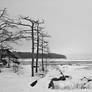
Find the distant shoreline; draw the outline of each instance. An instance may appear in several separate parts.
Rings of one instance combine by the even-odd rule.
[[[68,64],[72,65],[70,64],[92,64],[92,60],[62,60],[64,59],[60,60],[58,60],[52,59],[54,60],[50,59],[46,61],[45,59],[44,62],[46,64],[53,65],[57,65]],[[25,58],[24,62],[23,59],[19,60],[23,65],[27,65],[31,64],[31,60],[26,61],[26,60]],[[39,60],[39,63],[41,63],[41,60]]]

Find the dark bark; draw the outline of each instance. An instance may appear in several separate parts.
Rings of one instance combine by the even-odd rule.
[[[36,74],[38,71],[38,63],[39,51],[39,30],[37,25],[37,50],[36,63]]]
[[[42,36],[42,71],[44,71],[44,66],[43,55],[43,34]]]
[[[32,78],[34,75],[34,33],[33,26],[34,28],[34,23],[32,23],[32,62],[31,66],[32,70]]]

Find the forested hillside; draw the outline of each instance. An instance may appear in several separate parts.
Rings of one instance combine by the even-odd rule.
[[[32,58],[32,53],[28,52],[12,52],[19,58]],[[68,58],[64,55],[53,53],[49,53],[47,54],[43,54],[44,58],[48,58],[46,57],[51,58],[61,58],[65,59]],[[42,54],[39,54],[39,58],[43,57],[42,56]],[[36,58],[36,54],[34,54],[35,59]]]

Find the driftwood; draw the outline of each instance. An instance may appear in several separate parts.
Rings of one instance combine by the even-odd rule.
[[[61,76],[58,78],[52,78],[49,84],[48,83],[48,88],[50,88],[54,89],[55,88],[54,83],[54,81],[64,81],[68,78],[70,78],[70,76],[66,75],[65,76]],[[38,80],[36,80],[29,85],[32,87],[33,87],[37,84]]]
[[[58,78],[52,78],[48,86],[48,88],[50,88],[54,89],[55,88],[54,83],[54,81],[64,81],[68,78],[70,78],[70,76],[66,75],[65,76],[61,76]]]
[[[82,81],[84,79],[88,80],[86,81],[88,82],[92,81],[92,79],[85,77],[84,77],[80,80]]]
[[[29,85],[33,87],[37,84],[38,81],[37,80],[33,82]]]

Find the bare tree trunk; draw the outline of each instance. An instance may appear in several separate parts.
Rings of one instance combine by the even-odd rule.
[[[9,56],[8,66],[6,67],[10,68],[10,61],[11,63],[10,58]]]
[[[1,49],[0,47],[1,51],[1,55],[0,60],[2,63],[3,54],[3,50],[2,41],[1,43]],[[2,38],[1,37],[1,39],[2,39]]]
[[[44,71],[44,67],[43,56],[44,52],[43,54],[43,34],[42,36],[42,71]]]
[[[32,70],[32,78],[34,75],[34,31],[33,26],[34,28],[34,23],[32,23],[32,62],[31,66]]]
[[[37,52],[36,56],[37,54],[36,59],[36,71],[35,71],[37,74],[38,70],[38,63],[39,51],[39,30],[37,25]]]

